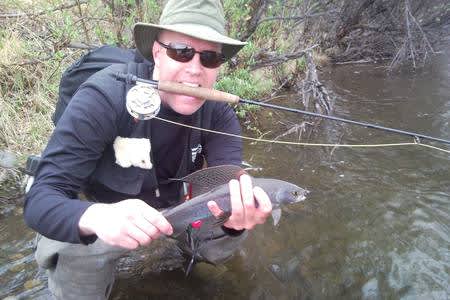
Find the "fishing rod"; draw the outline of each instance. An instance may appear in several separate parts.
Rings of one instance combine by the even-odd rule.
[[[430,136],[419,133],[392,128],[366,122],[352,120],[334,116],[321,114],[293,108],[247,99],[243,99],[236,95],[212,89],[199,87],[192,87],[179,83],[167,81],[146,80],[131,74],[119,73],[115,75],[117,80],[124,81],[128,84],[136,84],[127,94],[127,108],[130,113],[138,119],[149,119],[155,116],[159,112],[160,102],[159,96],[155,89],[171,93],[182,94],[209,100],[226,102],[234,104],[247,104],[254,105],[311,116],[375,129],[413,137],[417,140],[421,139],[450,144],[450,140]]]

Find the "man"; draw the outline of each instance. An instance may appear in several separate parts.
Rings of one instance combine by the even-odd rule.
[[[172,235],[172,227],[157,209],[173,205],[180,200],[180,184],[169,182],[169,178],[182,177],[202,166],[201,155],[191,155],[192,148],[201,149],[208,166],[241,163],[241,143],[239,139],[212,134],[199,135],[189,129],[155,120],[136,121],[126,111],[125,98],[126,92],[125,85],[114,79],[114,75],[124,67],[116,65],[97,73],[80,87],[58,123],[44,153],[33,185],[27,196],[24,212],[26,223],[45,237],[39,242],[36,255],[38,263],[49,270],[49,285],[54,297],[68,299],[100,299],[109,295],[114,278],[112,274],[117,259],[125,250],[147,245],[162,235]],[[222,5],[219,0],[212,1],[170,0],[164,8],[159,25],[139,23],[134,26],[134,37],[138,51],[148,60],[147,74],[142,76],[160,80],[172,81],[195,87],[212,88],[217,78],[220,64],[237,53],[245,43],[226,37]],[[239,124],[230,107],[224,104],[209,102],[193,97],[159,91],[162,103],[159,117],[191,125],[201,125],[216,130],[239,134]],[[229,183],[232,207],[232,214],[221,230],[230,241],[245,239],[244,231],[264,222],[271,211],[271,203],[263,189],[253,187],[250,176],[244,175]],[[142,166],[123,167],[118,162],[117,140],[151,142],[151,153],[147,153],[154,167]],[[217,204],[212,201],[207,205],[215,217],[220,217],[222,212]],[[77,199],[80,193],[85,193],[90,201]],[[83,283],[83,288],[70,286],[69,282]]]

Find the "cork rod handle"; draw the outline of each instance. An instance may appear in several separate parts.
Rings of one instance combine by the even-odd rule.
[[[226,102],[231,103],[238,103],[240,98],[238,96],[217,90],[199,87],[192,87],[179,83],[167,81],[158,81],[158,89],[166,92],[186,95],[200,98],[210,100]]]

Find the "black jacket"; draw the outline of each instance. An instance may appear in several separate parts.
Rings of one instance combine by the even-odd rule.
[[[86,209],[95,202],[81,200],[77,198],[80,192],[85,192],[99,202],[111,203],[130,198],[139,198],[156,208],[168,207],[179,201],[180,183],[168,183],[168,178],[181,177],[201,167],[203,156],[210,166],[225,164],[240,164],[242,148],[240,139],[209,133],[205,133],[153,119],[146,121],[135,121],[128,113],[125,106],[126,84],[116,80],[113,75],[119,71],[123,71],[124,65],[114,65],[97,73],[82,85],[71,101],[58,123],[42,155],[42,159],[37,171],[35,182],[26,197],[24,209],[25,222],[31,227],[48,238],[73,243],[81,243],[78,227],[79,219]],[[232,109],[226,104],[207,101],[197,112],[190,116],[181,115],[163,106],[158,116],[164,118],[191,125],[198,125],[204,128],[240,134],[239,123]],[[134,167],[124,168],[115,163],[115,156],[112,144],[117,136],[150,139],[153,169],[149,170]],[[202,150],[193,162],[193,150]],[[160,192],[160,197],[155,196],[156,187]]]

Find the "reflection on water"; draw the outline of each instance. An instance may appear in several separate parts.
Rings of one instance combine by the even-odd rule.
[[[33,254],[34,238],[35,234],[26,227],[22,219],[22,209],[10,206],[2,209],[0,216],[0,299],[10,295],[16,295],[18,299],[33,298],[44,288],[41,278],[41,274],[37,272]]]
[[[275,177],[293,182],[310,190],[309,198],[304,202],[287,208],[278,227],[268,223],[257,228],[238,255],[223,266],[214,267],[200,263],[187,279],[181,271],[165,272],[159,275],[147,274],[119,279],[113,295],[114,299],[178,298],[187,299],[448,299],[450,295],[450,234],[450,154],[416,146],[370,149],[348,149],[312,148],[258,144],[246,144],[246,160],[264,170],[254,176]],[[450,63],[447,57],[440,57],[430,68],[417,74],[399,75],[386,75],[384,68],[371,66],[339,66],[324,72],[320,77],[337,97],[335,115],[423,133],[449,139],[450,103]],[[29,242],[32,236],[23,226],[17,214],[11,213],[2,219],[0,230],[1,265],[0,269],[1,297],[11,294],[31,293],[24,284],[35,278],[36,270],[30,259],[32,251]],[[378,143],[411,141],[411,138],[324,120],[315,141],[350,143]],[[300,122],[303,116],[277,112],[270,122],[273,137],[283,132],[284,128],[277,120]]]

